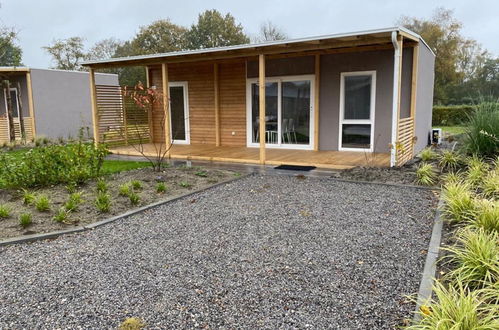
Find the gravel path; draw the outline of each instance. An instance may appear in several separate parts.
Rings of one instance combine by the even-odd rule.
[[[150,328],[183,327],[236,328],[325,328],[358,329],[393,328],[405,318],[410,318],[413,305],[403,296],[417,292],[430,235],[435,199],[431,192],[418,189],[340,182],[327,178],[307,178],[303,180],[293,177],[256,175],[194,195],[86,233],[65,236],[55,240],[0,248],[0,329],[34,328],[115,328],[127,317],[140,317]]]

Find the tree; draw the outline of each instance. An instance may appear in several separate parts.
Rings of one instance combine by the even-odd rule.
[[[288,38],[288,36],[279,28],[270,21],[265,21],[267,22],[262,23],[260,27],[260,33],[256,40],[256,41],[260,42],[269,41],[284,40]]]
[[[428,20],[411,17],[401,17],[397,23],[419,34],[428,44],[436,54],[435,67],[435,80],[434,103],[439,104],[449,104],[453,88],[472,78],[473,72],[476,72],[484,60],[486,53],[481,50],[481,46],[474,40],[465,38],[461,35],[462,23],[456,20],[453,16],[453,11],[442,8],[437,8],[434,12],[433,16]]]
[[[84,71],[85,69],[79,63],[84,60],[88,57],[84,50],[83,39],[79,37],[70,37],[72,38],[65,39],[55,40],[52,45],[47,46],[43,47],[52,57],[55,64],[54,68],[58,69],[67,70],[73,70]]]
[[[14,30],[9,28],[4,27],[0,29],[0,66],[18,66],[22,65],[21,59],[22,57],[22,51],[20,47],[14,43],[17,38],[17,34]]]
[[[92,47],[88,52],[86,58],[94,60],[101,59],[108,59],[114,57],[119,47],[123,46],[123,42],[114,38],[107,38],[109,39],[104,39],[95,43]]]
[[[192,25],[186,36],[187,38],[187,47],[190,49],[194,49],[218,47],[226,46],[249,43],[250,41],[247,35],[243,32],[243,28],[241,24],[236,24],[235,19],[232,15],[228,13],[224,16],[216,10],[207,10],[199,15],[197,24]]]
[[[152,54],[169,52],[181,50],[186,48],[186,34],[188,30],[181,26],[174,24],[168,19],[158,20],[147,26],[143,26],[131,42],[130,45],[131,46],[130,50],[134,55],[143,54]]]

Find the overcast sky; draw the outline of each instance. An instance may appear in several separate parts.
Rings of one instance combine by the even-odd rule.
[[[23,50],[23,64],[33,67],[44,68],[53,66],[50,58],[41,47],[49,44],[55,39],[61,39],[79,35],[84,38],[87,48],[97,41],[111,37],[126,40],[134,36],[140,26],[146,25],[157,19],[170,18],[174,23],[189,26],[196,21],[199,13],[207,9],[217,9],[223,13],[230,12],[244,27],[247,34],[256,35],[261,23],[266,20],[270,20],[282,29],[292,38],[379,28],[394,26],[396,20],[402,15],[421,17],[430,17],[434,9],[440,6],[455,10],[455,17],[463,23],[465,36],[474,38],[495,55],[499,54],[499,0],[375,0],[323,0],[309,1],[305,0],[267,1],[254,0],[250,1],[222,0],[217,1],[189,0],[178,1],[162,0],[87,0],[83,1],[65,0],[0,0],[0,18],[2,24],[15,27],[19,32],[19,42]]]

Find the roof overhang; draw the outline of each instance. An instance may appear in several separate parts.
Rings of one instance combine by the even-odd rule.
[[[372,47],[381,46],[392,47],[391,35],[394,31],[404,38],[414,43],[421,41],[424,42],[420,36],[411,31],[401,27],[390,28],[335,34],[305,38],[292,39],[252,44],[236,45],[232,46],[181,51],[157,54],[107,59],[82,62],[82,65],[96,69],[100,68],[153,65],[164,63],[176,63],[226,59],[237,58],[245,58],[257,56],[261,54],[273,56],[279,55],[334,50],[359,47]]]

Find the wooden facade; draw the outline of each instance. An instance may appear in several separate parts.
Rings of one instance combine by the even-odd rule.
[[[369,51],[393,48],[386,33],[364,38],[348,38],[338,41],[309,41],[298,45],[286,44],[260,50],[255,49],[227,51],[220,54],[188,55],[183,56],[174,54],[170,57],[159,58],[155,61],[149,57],[134,61],[127,59],[116,62],[88,64],[92,68],[115,67],[119,64],[128,65],[142,64],[146,67],[148,86],[163,92],[165,99],[164,104],[154,103],[147,119],[150,139],[150,143],[165,143],[170,133],[168,91],[163,82],[186,82],[188,99],[189,146],[173,146],[170,157],[176,158],[274,164],[285,162],[289,164],[309,164],[332,168],[346,168],[356,165],[388,166],[403,164],[414,156],[415,117],[416,88],[417,84],[417,48],[419,43],[413,36],[398,32],[399,48],[409,47],[414,49],[410,108],[410,117],[401,118],[401,81],[402,71],[398,72],[398,89],[396,113],[392,114],[397,117],[396,123],[395,164],[390,164],[389,154],[373,153],[367,156],[363,153],[335,151],[328,152],[319,149],[320,97],[320,81],[321,55],[328,54]],[[276,150],[265,147],[265,83],[266,74],[265,65],[267,59],[311,56],[315,59],[314,70],[314,128],[309,137],[314,141],[312,150],[305,151],[291,150]],[[259,121],[259,148],[248,148],[247,79],[247,62],[259,60]],[[124,154],[133,153],[132,149],[120,147],[112,150],[117,153]],[[102,112],[97,101],[95,108],[96,113]],[[403,61],[400,55],[400,67]],[[101,120],[98,115],[96,121]]]

